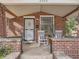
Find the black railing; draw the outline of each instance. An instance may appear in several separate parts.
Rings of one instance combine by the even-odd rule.
[[[50,49],[50,53],[52,53],[52,39],[50,38],[48,38]]]

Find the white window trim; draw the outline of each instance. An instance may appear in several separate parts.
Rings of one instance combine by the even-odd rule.
[[[54,17],[54,15],[40,15],[40,17]]]

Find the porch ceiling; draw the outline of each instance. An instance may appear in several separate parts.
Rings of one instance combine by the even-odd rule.
[[[30,14],[35,12],[39,12],[41,8],[41,11],[46,12],[52,14],[58,15],[59,16],[63,16],[67,14],[79,6],[73,5],[42,5],[42,7],[39,5],[6,5],[7,8],[18,16],[20,16]]]

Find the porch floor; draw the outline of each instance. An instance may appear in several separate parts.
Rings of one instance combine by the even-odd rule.
[[[49,49],[47,46],[41,45],[39,48],[37,44],[23,44],[23,51],[24,51],[22,55],[21,54],[21,59],[52,59],[52,54],[50,54]]]

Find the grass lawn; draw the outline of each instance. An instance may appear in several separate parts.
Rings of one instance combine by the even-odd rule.
[[[3,56],[0,56],[0,59],[3,59]]]

